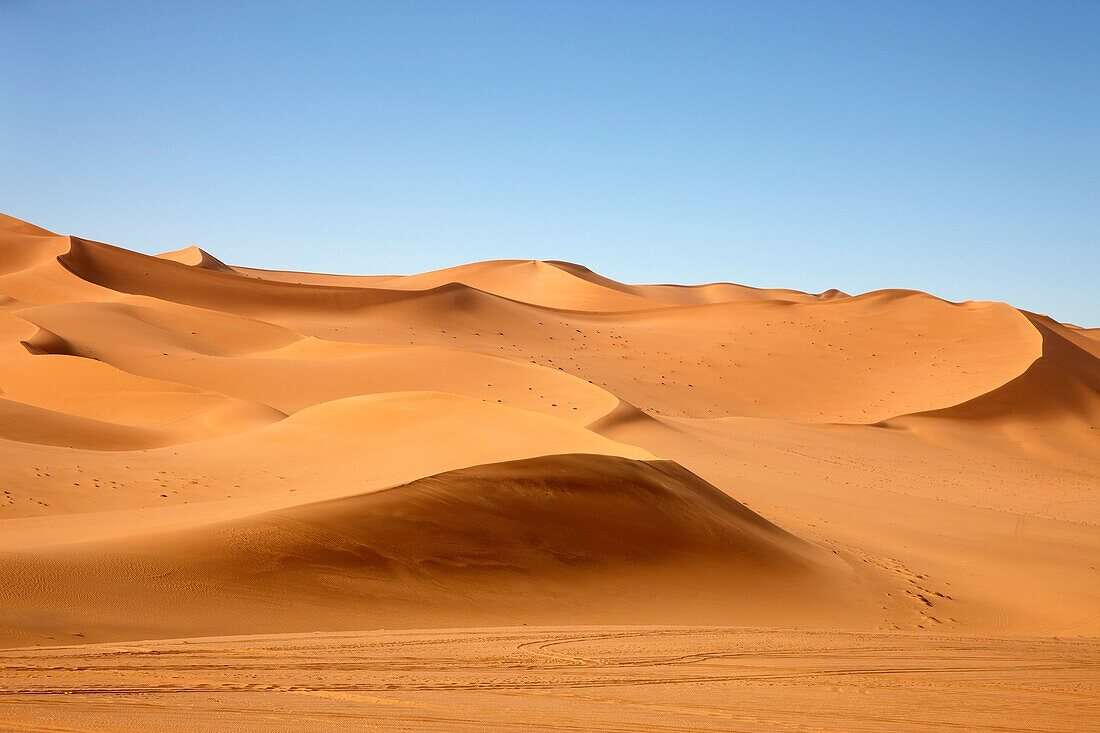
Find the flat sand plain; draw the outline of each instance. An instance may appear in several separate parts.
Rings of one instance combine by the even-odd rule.
[[[162,641],[0,652],[1,707],[11,731],[249,731],[529,731],[1080,731],[1095,730],[1100,714],[1100,646],[1095,641],[1006,639],[905,634],[819,632],[693,627],[618,627],[600,626],[368,632]]]

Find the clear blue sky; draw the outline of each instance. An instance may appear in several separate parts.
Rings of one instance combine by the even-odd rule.
[[[809,290],[914,287],[953,299],[996,298],[1086,325],[1100,325],[1100,1],[826,2],[566,2],[78,2],[0,0],[0,209],[49,227],[151,252],[197,243],[234,264],[347,272],[408,272],[497,257],[568,259],[629,282],[732,280]]]

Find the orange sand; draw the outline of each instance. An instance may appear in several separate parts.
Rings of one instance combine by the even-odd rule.
[[[24,647],[208,636],[430,628],[637,624],[812,629],[896,637],[919,651],[922,638],[1096,637],[1100,627],[1100,339],[1092,330],[994,302],[951,303],[913,290],[813,294],[733,285],[625,285],[564,262],[488,261],[411,276],[341,276],[234,268],[195,246],[153,257],[0,218],[0,647]],[[24,700],[5,660],[0,660],[0,706],[12,702],[11,730],[31,730],[46,710]],[[94,718],[80,731],[128,727],[123,721]]]

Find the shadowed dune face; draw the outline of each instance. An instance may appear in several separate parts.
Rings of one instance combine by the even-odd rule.
[[[642,566],[671,562],[697,555],[738,566],[757,566],[789,571],[808,569],[817,552],[678,465],[668,461],[637,461],[618,457],[570,454],[483,465],[439,474],[381,492],[282,511],[280,519],[332,527],[333,540],[314,544],[314,549],[324,554],[344,544],[335,537],[344,537],[352,556],[349,565],[357,568],[359,554],[441,575],[492,572],[540,574],[546,569],[565,571],[626,563]],[[296,546],[286,553],[297,558],[309,557]]]
[[[37,609],[49,609],[86,638],[111,638],[136,608],[141,610],[142,635],[171,636],[278,629],[310,630],[321,620],[332,629],[409,623],[409,613],[421,623],[478,625],[506,618],[533,620],[664,618],[683,622],[740,623],[799,618],[798,599],[812,597],[831,606],[828,618],[850,609],[843,590],[852,588],[843,564],[826,551],[795,538],[673,462],[572,454],[485,465],[443,473],[380,492],[285,508],[240,519],[134,539],[60,545],[30,554],[6,553],[3,562],[4,574],[19,578],[30,591],[3,598],[5,624],[31,623]]]
[[[1078,332],[1046,317],[1028,313],[1027,317],[1042,340],[1041,354],[1020,375],[1003,385],[952,407],[923,413],[894,421],[928,435],[954,434],[959,428],[1002,436],[1023,450],[1070,458],[1096,450],[1100,429],[1100,351],[1097,344]]]
[[[1094,331],[990,302],[951,303],[913,290],[808,293],[717,283],[694,286],[624,284],[570,262],[509,260],[474,263],[416,275],[344,276],[237,268],[194,246],[153,257],[0,217],[0,573],[4,583],[0,641],[45,643],[79,632],[89,638],[393,626],[534,623],[783,623],[850,628],[1069,633],[1100,632],[1100,578],[1095,569],[1100,505],[1100,348]]]

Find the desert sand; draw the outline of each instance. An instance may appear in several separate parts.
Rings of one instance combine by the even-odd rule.
[[[893,730],[1100,731],[1100,338],[1097,330],[996,302],[952,302],[912,290],[810,293],[719,283],[697,286],[623,284],[565,261],[486,261],[414,275],[344,276],[235,267],[194,245],[153,257],[0,216],[0,731],[273,730]]]

